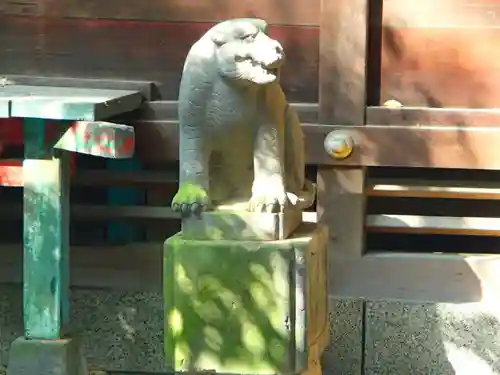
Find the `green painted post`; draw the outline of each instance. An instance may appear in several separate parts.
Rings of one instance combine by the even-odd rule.
[[[67,155],[55,157],[50,145],[45,140],[45,121],[40,119],[26,118],[23,125],[25,150],[23,167],[24,185],[24,253],[23,306],[25,337],[36,339],[56,339],[62,336],[61,330],[68,321],[69,315],[69,165]]]

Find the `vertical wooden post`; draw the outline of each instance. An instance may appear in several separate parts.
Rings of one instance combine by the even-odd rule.
[[[319,82],[319,121],[323,124],[350,125],[365,125],[368,12],[368,0],[321,0],[320,41]],[[365,168],[344,168],[318,167],[318,220],[328,226],[331,238],[329,249],[329,294],[335,298],[335,270],[342,266],[342,262],[348,259],[358,258],[362,256],[364,245],[365,196],[364,191]],[[360,375],[363,371],[363,360],[364,356],[363,339],[364,302],[357,300],[346,300],[334,299],[332,303],[331,356],[336,359],[329,370],[337,374]]]
[[[24,131],[25,159],[23,163],[24,189],[24,253],[23,298],[25,337],[36,339],[61,339],[61,328],[69,321],[69,160],[67,155],[55,158],[45,139],[45,121],[38,119],[25,119],[23,126]]]
[[[365,124],[367,44],[368,0],[322,0],[320,31],[319,91],[319,123],[342,125],[361,125]],[[354,257],[360,257],[363,251],[364,219],[364,168],[343,168],[319,167],[318,172],[319,189],[318,200],[318,214],[321,221],[328,225],[335,239],[332,244],[332,256],[334,259],[339,251],[345,254],[349,253]]]

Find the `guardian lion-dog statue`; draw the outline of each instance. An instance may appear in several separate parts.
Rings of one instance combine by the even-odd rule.
[[[300,122],[295,110],[288,104],[279,82],[279,73],[286,57],[281,44],[267,35],[267,23],[259,19],[232,19],[217,24],[209,30],[192,46],[185,60],[179,93],[178,108],[180,143],[180,186],[172,202],[172,209],[185,217],[210,210],[214,207],[232,202],[244,202],[246,211],[277,213],[291,206],[302,210],[313,204],[316,191],[315,185],[305,179],[304,143]]]

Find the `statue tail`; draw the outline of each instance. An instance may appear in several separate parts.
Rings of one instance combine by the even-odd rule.
[[[301,210],[307,209],[308,208],[312,206],[316,198],[317,189],[315,184],[310,181],[306,179],[304,182],[304,185],[302,190],[300,193],[299,199],[297,203],[297,207]]]

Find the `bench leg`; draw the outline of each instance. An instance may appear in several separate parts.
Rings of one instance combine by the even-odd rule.
[[[17,339],[12,345],[9,358],[8,375],[82,375],[86,372],[85,365],[78,343],[66,337],[64,330],[69,322],[69,160],[67,155],[54,156],[51,150],[46,150],[44,138],[44,120],[26,119],[24,125],[25,159],[23,163],[24,191],[24,252],[23,293],[24,337]]]

